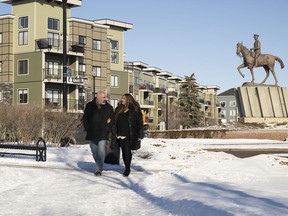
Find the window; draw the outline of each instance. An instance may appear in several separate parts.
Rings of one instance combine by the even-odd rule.
[[[119,49],[118,45],[118,41],[113,40],[112,39],[110,43],[111,45],[111,49],[114,50],[118,50]]]
[[[0,101],[3,101],[3,93],[4,92],[0,91]]]
[[[18,73],[19,75],[28,74],[28,60],[19,60],[18,63]]]
[[[111,84],[109,84],[113,87],[118,87],[118,76],[116,75],[111,75]]]
[[[230,110],[230,116],[235,116],[236,115],[236,111],[234,110]]]
[[[21,45],[27,45],[28,43],[28,31],[22,31],[18,33],[18,43],[19,47]]]
[[[49,61],[47,62],[48,64],[48,68],[47,75],[51,75],[52,77],[54,76],[58,76],[59,74],[60,63],[55,61]]]
[[[118,99],[112,99],[111,98],[110,103],[114,109],[117,107],[118,103]]]
[[[119,61],[118,56],[118,52],[111,52],[111,62],[113,63],[117,63],[117,65]]]
[[[236,101],[230,101],[230,107],[236,107]]]
[[[0,74],[2,71],[2,61],[0,61]]]
[[[84,36],[79,36],[79,44],[85,45],[86,43],[86,37]]]
[[[226,110],[221,110],[221,116],[222,118],[226,118]]]
[[[101,50],[101,42],[102,41],[93,39],[92,44],[92,49],[95,50]]]
[[[220,104],[221,107],[226,107],[226,102],[225,101],[221,101]]]
[[[51,45],[55,47],[59,47],[59,34],[57,33],[48,32],[48,39],[49,45]]]
[[[27,104],[28,102],[28,89],[19,89],[18,92],[18,103],[23,104]]]
[[[60,28],[60,23],[58,19],[48,18],[48,29],[57,30],[61,29]]]
[[[58,105],[59,103],[59,90],[47,90],[46,95],[46,103],[48,102],[54,104],[54,105]]]
[[[24,16],[26,17],[20,17],[19,19],[18,28],[20,29],[24,28],[28,28],[28,16]]]
[[[138,84],[139,85],[140,84],[140,80],[139,77],[135,77],[134,80],[134,84]]]
[[[93,66],[92,69],[92,75],[98,77],[102,76],[101,75],[101,68],[97,66]]]
[[[79,72],[86,72],[86,65],[84,64],[79,64]]]
[[[129,93],[132,94],[133,94],[134,88],[134,86],[133,85],[129,85]]]
[[[2,41],[2,33],[0,33],[0,44],[4,43]]]

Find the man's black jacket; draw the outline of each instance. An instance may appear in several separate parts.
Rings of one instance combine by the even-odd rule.
[[[91,101],[92,102],[87,103],[87,104],[84,111],[83,120],[83,125],[87,133],[86,136],[86,140],[93,140],[97,141],[102,140],[108,140],[109,138],[109,134],[114,123],[114,113],[113,108],[110,104],[106,103],[105,105],[99,105],[97,102],[96,98]],[[108,124],[108,119],[110,119],[110,121]]]

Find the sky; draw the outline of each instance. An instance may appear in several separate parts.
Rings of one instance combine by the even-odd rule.
[[[288,0],[252,0],[243,0],[239,1],[233,0],[183,0],[179,1],[171,0],[148,0],[144,1],[126,0],[121,1],[117,0],[104,1],[90,0],[83,0],[81,7],[72,10],[72,16],[90,20],[94,20],[106,18],[133,24],[133,29],[126,31],[124,41],[125,61],[141,61],[151,66],[157,67],[163,70],[182,77],[190,76],[193,72],[198,83],[202,85],[216,85],[220,87],[219,93],[235,87],[240,87],[243,83],[252,81],[251,75],[249,70],[245,68],[241,70],[245,74],[245,78],[241,77],[236,68],[244,61],[236,55],[236,42],[242,42],[247,48],[252,48],[254,42],[253,35],[257,32],[262,45],[261,49],[263,54],[271,54],[280,57],[286,66],[283,70],[276,61],[275,68],[280,87],[288,87],[288,28],[287,24],[288,16],[287,10],[288,6]],[[255,83],[260,83],[265,77],[264,68],[255,68]],[[10,13],[10,7],[1,3],[0,14]],[[272,73],[265,84],[274,84]]]
[[[88,144],[71,146],[67,148],[60,148],[48,146],[46,162],[36,162],[35,157],[29,156],[1,155],[0,160],[0,167],[1,179],[0,190],[1,216],[32,215],[46,216],[50,215],[73,216],[128,216],[133,215],[154,216],[255,216],[288,215],[288,154],[261,154],[253,157],[241,158],[222,152],[206,151],[212,148],[249,148],[253,149],[288,148],[288,142],[275,140],[219,139],[159,139],[143,138],[141,149],[133,153],[131,174],[127,177],[121,176],[124,169],[122,158],[119,165],[104,164],[104,170],[101,177],[95,177],[95,165]]]

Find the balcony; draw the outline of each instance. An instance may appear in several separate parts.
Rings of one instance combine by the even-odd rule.
[[[155,104],[153,103],[155,102],[151,101],[145,99],[144,101],[144,105],[152,105],[153,106]]]
[[[44,71],[44,82],[57,83],[62,83],[63,81],[63,69],[49,68],[45,68]],[[83,85],[87,79],[87,76],[86,78],[82,72],[80,77],[80,75],[72,76],[72,74],[71,69],[69,74],[67,70],[67,74],[68,76],[67,79],[67,83],[70,84],[79,85]]]
[[[63,106],[62,103],[63,102],[62,99],[58,98],[44,98],[44,105],[45,109],[49,110],[58,111],[62,111]],[[84,110],[85,104],[83,99],[79,100],[74,99],[70,99],[69,101],[68,99],[68,112],[83,112]]]
[[[162,88],[156,87],[153,92],[154,93],[160,93],[165,94],[166,93],[166,89]]]
[[[45,50],[47,52],[54,52],[63,53],[63,40],[50,38],[40,38],[42,39],[37,39],[35,42],[35,49],[41,50]],[[84,45],[71,41],[67,41],[67,54],[68,54],[72,55],[73,53],[78,54],[79,52],[82,56],[85,51],[85,49]]]
[[[62,71],[64,70],[60,69],[50,68],[46,68],[42,70],[44,70],[44,80],[45,80],[49,82],[58,82],[62,81]]]
[[[154,109],[155,107],[154,108],[154,103],[151,99],[150,101],[148,97],[147,99],[140,100],[139,103],[141,108],[146,109]]]
[[[147,90],[153,92],[155,88],[154,85],[150,84],[143,84],[145,85],[140,85],[139,88],[139,90]]]
[[[173,97],[177,97],[178,95],[178,93],[177,92],[173,92],[169,91],[168,94],[168,96]]]

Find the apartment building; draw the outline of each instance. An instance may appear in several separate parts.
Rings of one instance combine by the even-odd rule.
[[[169,113],[169,108],[174,101],[176,101],[177,94],[179,94],[180,89],[180,85],[179,81],[183,80],[183,78],[177,76],[173,76],[172,73],[162,71],[161,69],[147,64],[139,61],[133,62],[125,62],[124,68],[129,74],[129,91],[139,103],[144,117],[144,123],[149,126],[150,129],[159,129],[160,122],[166,121],[166,109]]]
[[[235,93],[235,88],[231,88],[227,90],[219,94],[218,93],[218,98],[219,104],[221,108],[221,123],[237,122],[239,117],[239,113],[238,111]]]
[[[125,62],[124,67],[125,71],[128,71],[129,75],[129,91],[138,101],[145,117],[144,122],[152,129],[160,129],[160,122],[171,122],[166,127],[175,128],[172,123],[171,120],[175,119],[177,112],[177,100],[181,92],[182,84],[186,82],[183,77],[178,76],[166,71],[164,71],[159,68],[152,66],[150,66],[146,63],[138,61],[133,62]],[[199,98],[204,118],[203,121],[203,125],[214,125],[219,123],[220,115],[219,105],[217,101],[217,92],[220,88],[217,86],[202,86],[198,85],[199,93]]]
[[[0,0],[1,4],[6,3],[11,5],[11,14],[0,15],[0,102],[18,105],[26,104],[31,105],[37,103],[48,109],[62,111],[64,107],[63,98],[67,95],[67,112],[82,113],[86,103],[95,97],[95,92],[102,90],[107,91],[111,105],[116,107],[124,93],[130,92],[140,104],[143,114],[145,123],[152,129],[159,129],[161,122],[165,122],[176,115],[175,108],[178,97],[180,93],[183,78],[140,61],[124,62],[124,33],[133,28],[132,24],[115,20],[106,19],[88,20],[71,16],[71,10],[81,6],[82,0],[68,0],[66,11],[67,20],[63,23],[63,7],[62,0],[51,1],[47,0]],[[206,87],[202,89],[201,97],[205,106],[206,120],[207,123],[209,118],[216,119],[217,115],[215,97],[217,88]],[[67,79],[63,79],[64,73],[63,68],[67,74]],[[66,41],[64,35],[64,23],[66,27]],[[64,90],[66,87],[66,95]]]
[[[201,106],[201,111],[204,117],[203,120],[203,126],[215,125],[219,124],[221,118],[220,111],[221,110],[218,102],[217,95],[217,91],[220,89],[219,86],[214,85],[208,86],[203,86],[199,85],[198,90],[199,88],[199,98]]]
[[[128,86],[126,73],[124,71],[124,59],[123,35],[125,31],[131,29],[134,25],[127,23],[108,19],[96,20],[88,20],[71,17],[71,9],[81,6],[82,1],[78,0],[68,0],[66,13],[67,17],[66,23],[63,22],[63,7],[62,1],[58,0],[53,1],[39,0],[34,1],[24,0],[20,1],[4,0],[0,2],[11,4],[12,14],[0,15],[0,99],[5,102],[19,105],[39,103],[50,109],[63,110],[64,85],[66,85],[67,91],[67,112],[83,112],[85,104],[94,97],[95,93],[100,90],[105,90],[110,96],[114,94],[118,96],[127,91]],[[64,33],[63,28],[65,23],[67,27],[66,38],[66,46],[63,46]],[[64,84],[63,73],[64,66],[67,71],[67,83]],[[65,49],[66,59],[64,60],[63,49]]]

